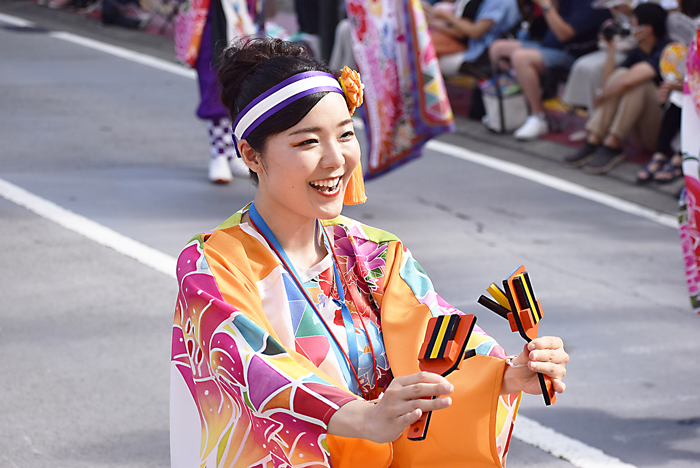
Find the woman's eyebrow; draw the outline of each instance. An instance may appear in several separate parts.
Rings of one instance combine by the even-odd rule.
[[[290,136],[302,133],[309,133],[318,132],[322,130],[320,127],[306,127],[297,130],[293,132],[289,133]],[[341,127],[348,124],[353,122],[353,120],[351,119],[346,119],[338,124],[337,127]]]
[[[293,135],[301,133],[308,133],[317,132],[321,130],[321,128],[319,127],[304,127],[306,128],[302,128],[290,133],[289,135]]]

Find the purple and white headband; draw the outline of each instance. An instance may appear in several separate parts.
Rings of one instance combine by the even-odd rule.
[[[344,95],[343,90],[337,78],[328,73],[317,71],[310,71],[297,74],[274,86],[253,100],[239,113],[232,126],[233,140],[236,151],[238,154],[238,141],[247,138],[251,132],[272,115],[300,98],[319,92],[337,92]]]

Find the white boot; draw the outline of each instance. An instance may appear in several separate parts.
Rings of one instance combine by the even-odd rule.
[[[209,165],[209,178],[211,182],[218,183],[229,183],[232,179],[232,175],[227,156],[219,156],[211,159]]]

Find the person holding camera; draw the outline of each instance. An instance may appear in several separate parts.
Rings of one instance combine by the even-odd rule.
[[[629,22],[633,9],[629,0],[620,0],[619,4],[607,7],[613,17],[602,24],[600,31],[597,50],[579,58],[574,62],[566,82],[562,96],[562,101],[568,105],[586,109],[590,115],[594,110],[594,102],[596,90],[602,87],[603,81],[603,72],[608,54],[608,43],[614,40],[615,56],[615,62],[618,67],[624,60],[628,52],[636,46],[632,36]]]
[[[648,150],[652,150],[656,145],[662,118],[662,109],[657,100],[658,85],[662,80],[659,68],[659,62],[662,51],[669,42],[666,26],[667,11],[658,4],[646,3],[638,6],[634,9],[630,24],[637,47],[631,50],[620,67],[616,67],[615,56],[616,51],[614,39],[608,40],[608,53],[603,73],[603,87],[597,91],[594,101],[595,110],[585,125],[587,135],[583,145],[574,152],[564,158],[564,164],[570,167],[583,167],[586,172],[593,174],[603,174],[608,172],[624,159],[621,143],[629,133],[634,132],[639,142]]]

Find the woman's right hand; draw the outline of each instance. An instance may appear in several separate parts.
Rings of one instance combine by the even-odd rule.
[[[449,407],[452,402],[450,397],[443,397],[452,393],[454,388],[445,378],[437,374],[423,372],[395,378],[379,399],[369,402],[362,400],[351,401],[343,406],[331,417],[328,427],[328,433],[347,437],[360,438],[379,443],[392,442],[400,437],[409,426],[420,419],[421,415],[425,412],[435,411]]]

